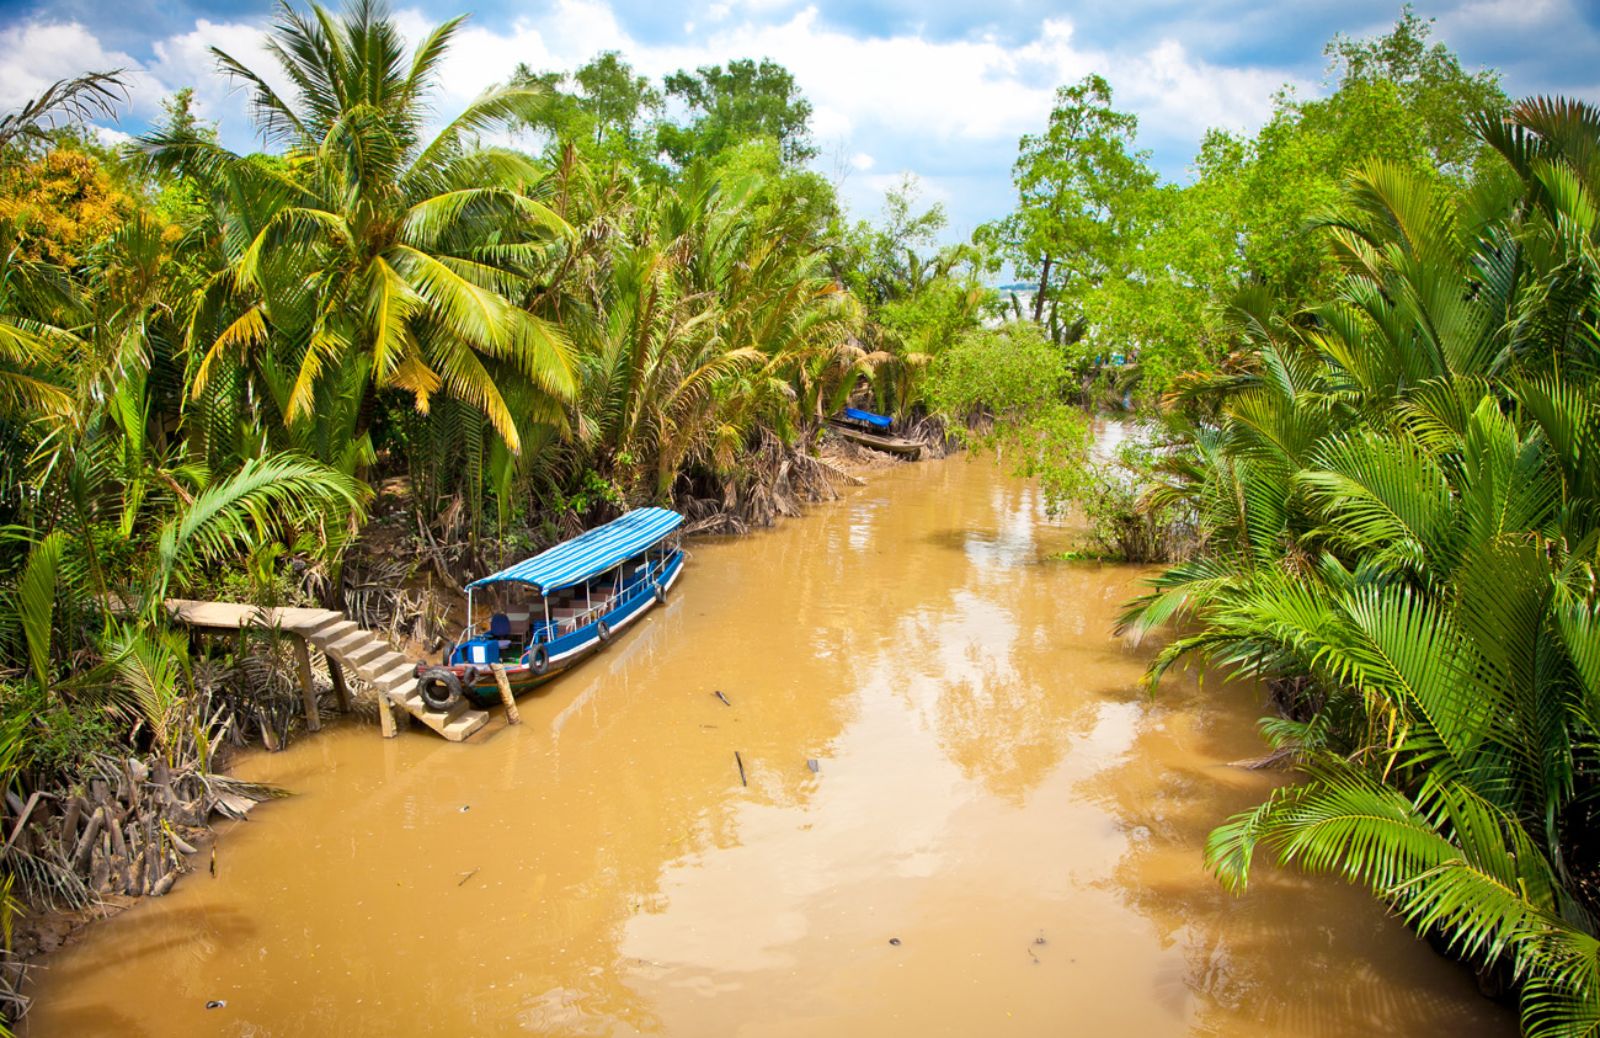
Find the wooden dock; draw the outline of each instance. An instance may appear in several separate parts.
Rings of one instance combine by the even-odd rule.
[[[444,713],[427,709],[416,687],[415,662],[394,649],[385,639],[333,610],[289,607],[260,607],[247,604],[171,599],[164,604],[173,621],[194,629],[217,632],[256,628],[275,629],[294,638],[308,729],[315,731],[321,726],[312,679],[310,651],[313,647],[324,654],[341,707],[348,711],[352,701],[344,673],[353,672],[376,690],[383,735],[391,738],[399,733],[399,720],[393,711],[396,706],[448,740],[460,743],[488,723],[489,714],[462,701]]]

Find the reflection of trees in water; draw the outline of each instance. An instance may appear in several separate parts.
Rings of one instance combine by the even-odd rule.
[[[922,650],[904,660],[905,679],[896,683],[927,721],[950,760],[993,794],[1018,804],[1062,763],[1074,740],[1094,729],[1103,688],[1135,689],[1143,663],[1109,636],[1117,605],[1126,593],[1122,572],[1090,566],[1037,561],[1000,567],[973,567],[966,582],[939,604],[908,618],[899,639]],[[1027,558],[1037,558],[1037,549],[1028,549]]]
[[[1333,879],[1261,868],[1245,898],[1232,897],[1202,868],[1201,852],[1208,832],[1229,814],[1258,802],[1283,774],[1246,772],[1225,763],[1252,752],[1238,734],[1247,730],[1260,696],[1235,686],[1207,681],[1204,691],[1164,687],[1140,728],[1133,750],[1116,767],[1097,772],[1076,785],[1079,792],[1108,809],[1128,836],[1127,849],[1111,876],[1100,885],[1149,920],[1163,942],[1180,945],[1184,969],[1155,995],[1176,1010],[1191,1009],[1193,1034],[1206,1035],[1514,1034],[1513,1017],[1477,996],[1470,977],[1417,940],[1364,894]]]

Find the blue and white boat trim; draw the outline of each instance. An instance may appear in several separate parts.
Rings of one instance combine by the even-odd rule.
[[[682,572],[684,556],[680,541],[684,517],[675,511],[652,507],[639,509],[468,585],[467,628],[445,653],[441,666],[418,665],[419,688],[430,708],[447,709],[461,696],[480,705],[498,701],[500,693],[491,665],[500,664],[514,692],[544,682],[605,645],[656,604],[663,603]],[[478,624],[478,615],[485,606],[491,610],[485,623]]]

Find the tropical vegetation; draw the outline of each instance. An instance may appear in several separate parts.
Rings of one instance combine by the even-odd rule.
[[[11,924],[23,909],[169,888],[188,829],[247,792],[218,776],[218,750],[252,735],[282,741],[271,638],[226,649],[192,645],[168,624],[163,600],[184,595],[323,604],[398,618],[374,588],[442,587],[640,503],[673,504],[700,529],[743,530],[829,492],[840,471],[818,450],[825,418],[849,399],[898,416],[905,430],[994,448],[1041,482],[1051,509],[1086,513],[1104,554],[1167,564],[1123,621],[1139,633],[1172,628],[1150,678],[1190,658],[1261,679],[1275,707],[1262,732],[1302,778],[1214,831],[1205,857],[1227,886],[1244,891],[1262,855],[1362,883],[1412,927],[1518,999],[1529,1034],[1574,1036],[1600,1028],[1600,846],[1594,842],[1600,715],[1600,111],[1572,100],[1507,100],[1493,72],[1468,72],[1408,8],[1387,36],[1333,41],[1325,96],[1282,95],[1257,134],[1208,134],[1187,185],[1164,184],[1102,77],[1063,86],[1043,130],[1019,141],[1015,210],[958,244],[942,243],[946,216],[903,183],[877,220],[850,222],[813,159],[809,105],[781,65],[742,58],[649,81],[611,51],[572,71],[518,67],[460,112],[433,112],[439,68],[464,20],[447,21],[410,46],[377,0],[278,7],[268,70],[217,52],[218,70],[248,94],[265,150],[230,151],[181,91],[132,147],[106,147],[84,124],[121,103],[118,73],[86,73],[0,119],[0,1022],[19,1013]],[[1089,414],[1096,408],[1135,410],[1149,435],[1108,464],[1092,461]]]
[[[356,0],[341,11],[281,4],[267,42],[271,69],[217,51],[217,69],[248,96],[265,150],[230,151],[181,90],[133,146],[107,147],[84,124],[121,104],[124,79],[112,71],[61,83],[0,122],[0,682],[0,1024],[19,1011],[11,925],[24,906],[80,905],[105,892],[163,893],[190,827],[238,791],[215,773],[218,749],[256,732],[275,745],[284,735],[271,644],[198,649],[171,627],[161,603],[173,596],[316,603],[381,614],[368,573],[381,569],[385,593],[444,586],[641,503],[674,503],[704,529],[739,529],[794,510],[842,476],[817,450],[823,419],[854,393],[911,416],[926,355],[980,318],[975,263],[937,259],[926,235],[846,223],[830,182],[808,169],[810,107],[781,65],[740,60],[648,81],[610,52],[569,74],[518,68],[460,112],[434,112],[439,66],[465,21],[452,18],[410,45],[379,1]],[[663,97],[686,110],[677,122],[664,116]]]

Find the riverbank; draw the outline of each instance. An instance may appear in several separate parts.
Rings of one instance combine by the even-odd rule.
[[[1052,560],[1072,534],[1044,520],[1037,491],[977,457],[886,469],[837,501],[751,537],[701,539],[680,593],[595,661],[521,703],[525,723],[466,751],[423,738],[385,741],[354,725],[239,761],[239,775],[296,791],[225,835],[217,871],[99,927],[51,959],[32,1033],[352,1033],[771,1034],[1103,1033],[1249,1035],[1410,1033],[1511,1034],[1510,1018],[1364,896],[1341,885],[1273,872],[1245,900],[1230,899],[1198,865],[1203,836],[1219,817],[1264,795],[1281,777],[1226,766],[1257,753],[1258,690],[1173,675],[1151,700],[1138,684],[1150,652],[1110,636],[1112,620],[1144,569]]]

